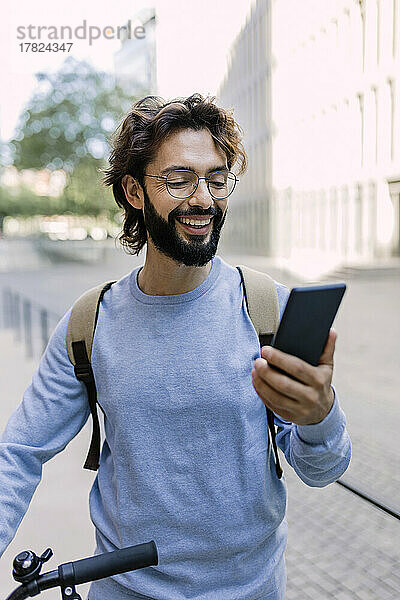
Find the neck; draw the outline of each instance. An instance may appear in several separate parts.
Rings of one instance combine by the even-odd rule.
[[[201,267],[187,266],[177,262],[159,252],[148,243],[145,263],[138,276],[138,283],[139,287],[143,293],[156,296],[174,295],[186,293],[194,289],[203,283],[207,277],[211,269],[212,261]]]

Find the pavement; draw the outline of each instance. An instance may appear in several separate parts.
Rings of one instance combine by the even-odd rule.
[[[400,269],[364,269],[338,274],[333,279],[345,280],[348,287],[334,326],[338,334],[335,356],[334,382],[340,403],[346,414],[353,452],[350,467],[342,478],[400,513],[400,455],[398,441],[400,418],[400,354],[399,350],[400,328],[399,306],[400,294]],[[286,600],[400,600],[400,522],[335,483],[323,488],[310,488],[302,483],[282,456],[282,462],[288,487],[288,508],[289,536],[286,554],[288,580]],[[9,590],[12,586],[9,570],[12,557],[26,546],[41,552],[48,544],[55,549],[57,563],[92,554],[94,545],[92,529],[88,518],[87,497],[94,476],[80,468],[89,438],[90,428],[86,428],[65,450],[45,466],[44,479],[16,536],[0,563],[0,589]],[[61,315],[78,295],[96,283],[121,276],[142,262],[142,258],[117,256],[101,265],[46,265],[39,269],[24,270],[19,262],[19,269],[0,273],[0,288],[7,285]],[[0,334],[0,374],[2,382],[6,382],[7,393],[2,395],[0,430],[29,381],[37,360],[26,360],[22,345],[15,342],[12,332],[2,330]],[[232,264],[244,264],[270,273],[288,287],[303,282],[277,268],[273,262],[257,257],[223,257]],[[49,600],[57,599],[48,592]]]

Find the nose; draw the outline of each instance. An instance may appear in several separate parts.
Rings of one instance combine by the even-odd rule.
[[[188,203],[191,206],[200,206],[205,209],[208,209],[213,203],[213,199],[209,192],[206,181],[204,179],[200,179],[196,190],[190,198],[189,196]]]

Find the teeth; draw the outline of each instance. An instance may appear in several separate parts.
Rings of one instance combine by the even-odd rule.
[[[210,218],[206,220],[197,220],[186,218],[182,218],[182,216],[179,220],[183,223],[189,225],[193,225],[204,226],[209,224],[211,220],[211,218]]]

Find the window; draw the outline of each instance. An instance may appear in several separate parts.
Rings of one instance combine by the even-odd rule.
[[[342,217],[341,228],[342,250],[343,257],[347,257],[349,248],[349,191],[347,186],[343,186],[342,191]]]
[[[357,254],[361,254],[362,244],[362,186],[359,184],[356,185],[355,204],[354,210],[355,226],[355,250]]]
[[[377,0],[376,11],[376,29],[377,33],[376,38],[376,60],[377,64],[379,64],[380,54],[380,31],[381,13],[381,9],[380,0]]]
[[[390,160],[393,161],[394,159],[395,150],[394,146],[395,140],[394,132],[395,118],[395,98],[394,81],[389,78],[388,82],[390,93]]]
[[[365,10],[364,6],[360,4],[361,11],[362,29],[362,69],[364,73],[365,67],[365,62],[366,40],[366,19]]]
[[[368,246],[373,256],[375,248],[377,233],[377,187],[375,181],[370,181],[368,188],[368,208],[369,216],[369,242]]]
[[[378,159],[378,91],[376,87],[372,87],[373,94],[374,98],[374,106],[375,110],[374,118],[374,122],[375,128],[374,126],[375,140],[375,162],[377,165]]]
[[[359,125],[360,139],[360,166],[362,167],[364,164],[364,97],[362,93],[357,96],[358,98],[360,113]]]
[[[330,217],[329,215],[330,223],[330,251],[337,251],[338,233],[338,199],[337,188],[333,187],[330,191]]]

